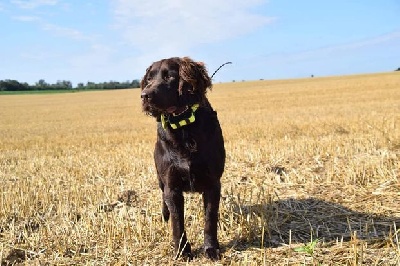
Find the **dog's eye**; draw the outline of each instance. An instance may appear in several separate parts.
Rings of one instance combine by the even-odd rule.
[[[166,72],[164,78],[166,80],[171,80],[175,79],[178,75],[174,70],[169,70],[171,71]]]
[[[174,76],[170,75],[171,74],[166,74],[164,77],[164,78],[166,81],[174,79]]]
[[[149,81],[153,80],[154,76],[155,78],[156,73],[157,72],[153,70],[149,72],[147,76],[147,79],[145,80]]]

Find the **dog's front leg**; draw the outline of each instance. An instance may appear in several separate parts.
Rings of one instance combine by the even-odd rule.
[[[159,182],[159,186],[162,192],[162,215],[165,222],[167,222],[169,221],[170,213],[167,205],[166,204],[165,200],[164,185],[160,179]]]
[[[164,201],[168,208],[170,215],[172,230],[174,245],[176,254],[176,258],[181,255],[190,259],[192,258],[191,247],[187,240],[186,233],[184,229],[184,200],[182,191],[177,189],[172,189],[168,187],[164,187],[163,195]]]
[[[220,197],[221,189],[220,182],[204,192],[203,195],[205,218],[204,235],[204,249],[206,254],[210,259],[215,260],[219,259],[219,245],[217,237],[217,230],[218,216]]]

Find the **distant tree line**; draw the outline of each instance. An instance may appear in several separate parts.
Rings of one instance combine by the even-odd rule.
[[[42,79],[37,82],[33,85],[31,85],[25,82],[21,83],[16,80],[0,80],[0,91],[27,91],[50,90],[110,90],[115,89],[140,88],[140,80],[127,81],[123,82],[113,81],[98,83],[88,81],[86,84],[82,83],[78,83],[76,87],[73,87],[71,82],[66,80],[60,80],[53,84],[48,83]]]

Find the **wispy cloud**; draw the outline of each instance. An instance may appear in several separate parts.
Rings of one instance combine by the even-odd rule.
[[[40,17],[36,16],[13,16],[12,19],[23,22],[30,23],[34,23],[38,24],[41,29],[48,32],[52,33],[54,35],[63,37],[76,40],[86,40],[90,41],[94,40],[94,36],[84,34],[83,32],[77,29],[68,27],[61,26],[54,24],[46,22],[45,20]]]
[[[150,0],[146,1],[136,0],[117,0],[112,2],[114,18],[114,27],[125,42],[124,46],[132,46],[131,50],[137,51],[135,55],[127,56],[119,63],[129,68],[134,76],[141,77],[143,71],[150,62],[166,57],[175,56],[193,55],[198,48],[208,44],[217,43],[242,36],[274,22],[275,18],[262,15],[256,11],[269,1],[263,0],[205,0],[201,1],[187,0]]]
[[[57,0],[11,0],[11,3],[14,4],[20,8],[25,9],[33,9],[42,6],[52,6],[56,5],[59,1]]]
[[[400,30],[389,33],[377,36],[363,40],[358,41],[346,44],[329,47],[326,48],[326,50],[342,50],[357,49],[365,47],[373,46],[392,41],[399,40],[400,42]]]
[[[269,70],[267,74],[273,78],[304,77],[312,74],[323,75],[333,75],[355,73],[364,73],[374,71],[384,71],[383,69],[377,70],[374,67],[368,66],[375,58],[379,58],[379,52],[382,51],[382,47],[389,49],[400,46],[400,29],[386,34],[378,35],[364,39],[346,43],[334,44],[327,46],[313,49],[288,52],[281,50],[262,56],[258,55],[249,57],[240,65],[234,65],[235,76],[240,77],[242,73],[247,72],[253,73],[250,69],[258,68],[262,67]],[[259,76],[250,77],[250,79],[258,79]],[[399,55],[393,54],[394,58]]]
[[[309,50],[299,51],[288,53],[271,54],[264,57],[263,63],[269,62],[272,63],[282,63],[286,64],[296,62],[303,61],[315,58],[324,58],[334,56],[339,56],[339,55],[352,53],[360,51],[364,49],[374,49],[374,47],[379,46],[383,44],[394,43],[398,43],[400,46],[400,31],[395,31],[389,33],[377,36],[372,37],[362,40],[347,43],[339,44],[332,45]]]
[[[127,42],[134,45],[143,52],[150,51],[162,53],[183,53],[200,44],[216,42],[236,37],[250,32],[267,24],[273,22],[273,18],[260,15],[255,11],[257,7],[267,2],[260,0],[251,0],[245,1],[241,0],[221,1],[212,0],[196,1],[172,0],[151,0],[147,1],[133,0],[116,0],[114,4],[115,25],[121,32]]]
[[[11,18],[18,21],[27,22],[33,22],[42,20],[39,18],[41,17],[34,16],[14,16]]]
[[[40,62],[44,62],[47,60],[54,60],[55,58],[59,59],[60,56],[56,54],[52,53],[50,53],[47,51],[43,51],[35,49],[33,50],[35,51],[24,52],[20,53],[19,56],[22,60],[26,61],[27,60],[31,60],[37,62],[42,61]]]
[[[92,40],[93,38],[92,36],[88,36],[86,35],[82,32],[76,29],[72,28],[59,26],[54,24],[47,23],[43,23],[41,27],[42,27],[43,30],[48,31],[56,35],[69,38],[71,39],[80,40]]]
[[[88,47],[88,51],[86,53],[78,54],[74,55],[68,60],[74,68],[82,69],[105,68],[110,64],[111,57],[114,56],[115,50],[107,45],[99,44],[93,44]]]

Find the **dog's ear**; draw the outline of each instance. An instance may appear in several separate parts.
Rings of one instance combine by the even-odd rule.
[[[196,62],[188,57],[183,57],[180,61],[179,75],[181,80],[179,86],[179,94],[181,95],[185,93],[193,94],[197,94],[203,96],[206,94],[207,88],[211,89],[212,85],[211,79],[208,74],[204,63],[200,62]],[[191,86],[184,86],[189,85]]]
[[[147,82],[149,73],[151,68],[151,64],[146,70],[145,74],[142,79],[140,85],[142,90],[147,86]]]

